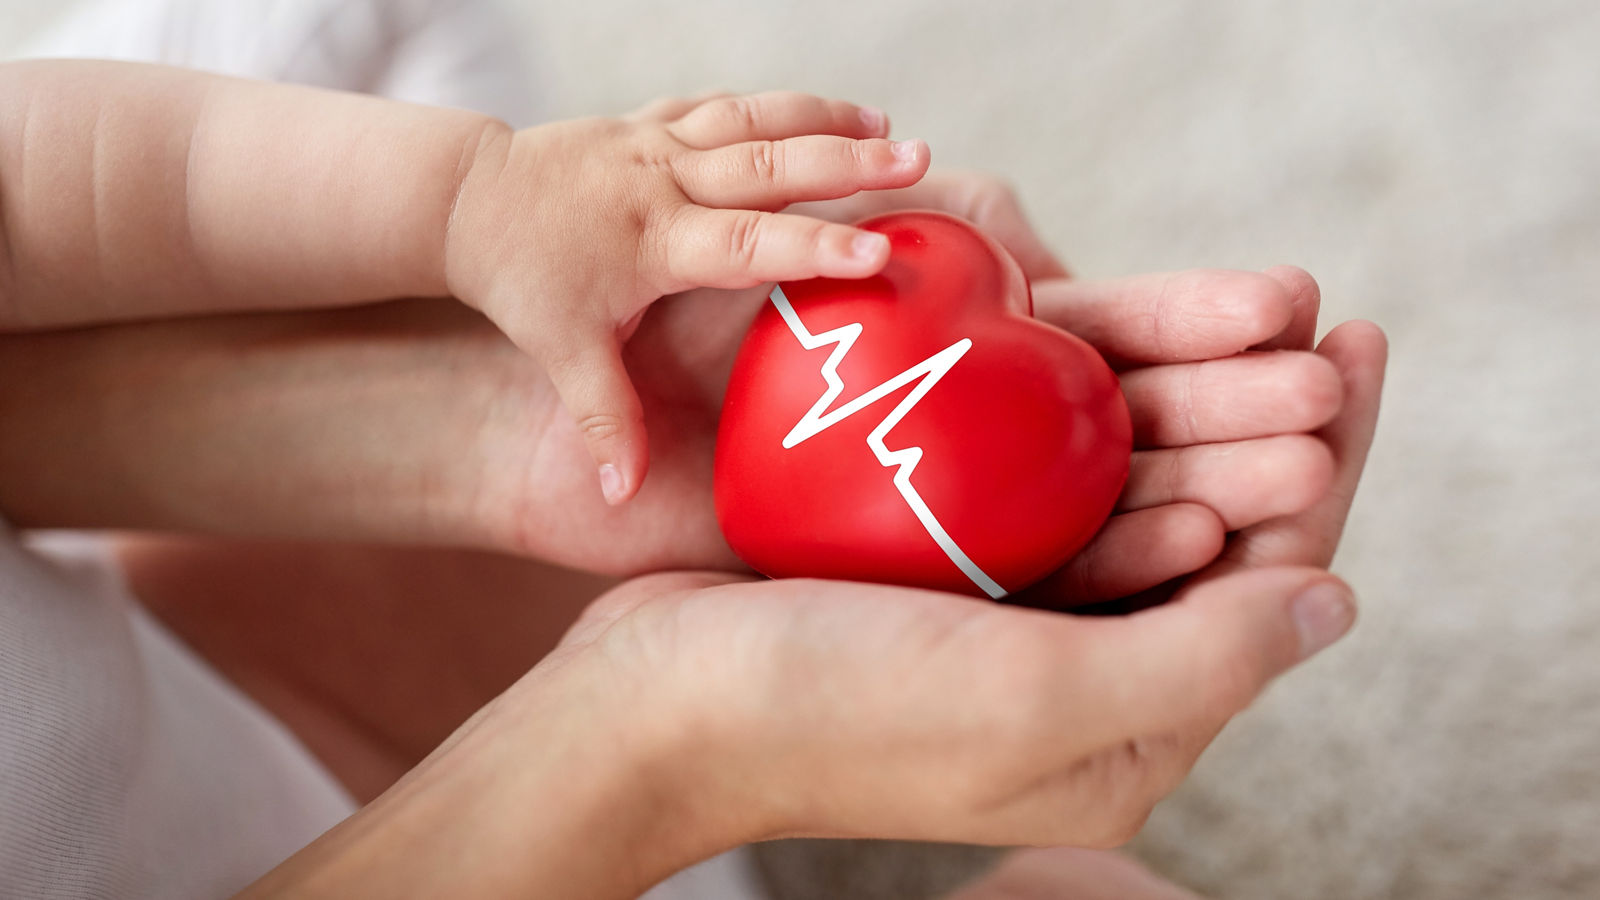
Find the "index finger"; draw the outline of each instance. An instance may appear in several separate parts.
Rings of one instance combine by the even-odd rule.
[[[1294,316],[1294,301],[1283,282],[1259,272],[1200,269],[1091,281],[1055,280],[1036,282],[1033,287],[1035,317],[1072,332],[1090,343],[1115,365],[1196,361],[1231,356],[1281,333]]]

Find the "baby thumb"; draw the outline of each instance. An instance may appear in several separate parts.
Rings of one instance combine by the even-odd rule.
[[[602,493],[609,504],[618,505],[632,498],[643,480],[647,466],[647,443],[641,404],[622,361],[619,344],[610,336],[591,343],[583,352],[562,354],[561,359],[548,365],[551,379],[563,403],[574,419],[598,468],[598,478]]]

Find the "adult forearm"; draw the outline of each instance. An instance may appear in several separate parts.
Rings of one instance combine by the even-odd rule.
[[[729,838],[695,812],[704,798],[675,765],[684,751],[673,731],[649,727],[652,716],[633,714],[611,680],[588,659],[572,667],[560,651],[471,720],[394,788],[274,870],[240,896],[247,898],[327,896],[495,898],[632,898],[674,871],[727,847]]]
[[[448,304],[419,303],[312,316],[249,316],[0,337],[0,512],[21,526],[149,529],[250,536],[427,542],[491,546],[494,538],[471,530],[479,526],[472,503],[478,489],[476,380],[454,377],[456,367],[425,364],[441,356],[508,352],[492,332],[469,328],[458,338],[470,345],[454,349],[451,323],[470,322],[472,314]],[[404,414],[420,406],[445,411],[428,422]],[[415,348],[418,331],[437,335],[432,345]]]
[[[510,132],[502,123],[476,113],[419,106],[305,87],[254,82],[158,66],[113,62],[39,61],[0,65],[0,241],[0,332],[218,310],[330,306],[390,297],[444,295],[444,238],[460,181],[483,143]]]

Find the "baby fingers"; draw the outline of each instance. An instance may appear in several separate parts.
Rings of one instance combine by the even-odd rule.
[[[693,106],[678,120],[667,124],[668,132],[687,146],[704,149],[744,141],[773,140],[811,134],[824,134],[855,138],[877,138],[889,133],[888,119],[881,110],[794,92],[768,92],[759,94],[716,98]]]
[[[879,190],[906,187],[918,181],[928,169],[931,154],[924,141],[856,140],[844,137],[813,135],[782,140],[750,141],[683,156],[674,164],[680,186],[693,202],[712,207],[777,210],[793,202],[842,198],[863,190]]]
[[[743,210],[717,210],[686,205],[673,217],[660,241],[666,270],[678,289],[691,285],[736,289],[766,282],[820,277],[863,278],[878,272],[888,261],[888,240],[882,235],[802,216]]]

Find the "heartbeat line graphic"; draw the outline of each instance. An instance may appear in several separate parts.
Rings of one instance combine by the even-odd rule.
[[[911,483],[911,475],[924,454],[919,446],[890,452],[883,439],[973,345],[966,337],[870,390],[831,413],[824,414],[846,387],[836,370],[864,330],[860,323],[853,323],[819,334],[813,334],[804,326],[781,287],[774,286],[770,299],[797,340],[808,351],[830,344],[837,345],[820,371],[828,389],[783,440],[784,449],[791,449],[912,382],[921,381],[868,436],[867,443],[882,466],[897,468],[892,481],[920,522],[944,553],[971,581],[996,600],[1008,592],[981,570],[951,537]]]

